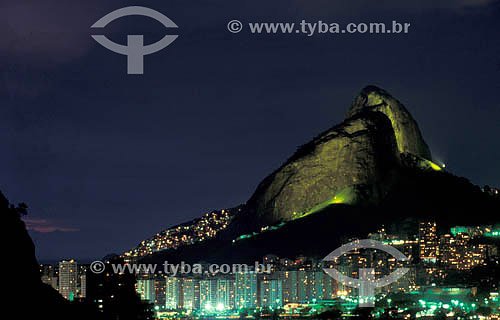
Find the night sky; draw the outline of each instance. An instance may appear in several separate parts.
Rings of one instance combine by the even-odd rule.
[[[87,0],[69,1],[3,0],[0,5],[0,173],[0,189],[13,202],[26,202],[30,209],[26,219],[40,261],[64,258],[90,259],[121,252],[167,227],[195,218],[213,209],[229,208],[245,202],[263,178],[286,160],[299,146],[326,129],[342,121],[353,98],[364,85],[374,84],[387,90],[405,104],[419,124],[436,160],[445,162],[449,170],[479,185],[500,185],[500,97],[500,5],[496,1],[478,0],[417,1],[405,4],[400,1],[269,0],[263,1],[109,1]],[[166,49],[145,57],[145,75],[126,75],[126,58],[102,47],[90,37],[97,32],[89,27],[108,12],[130,5],[142,5],[162,12],[178,25],[178,29],[165,29],[160,23],[145,17],[127,17],[116,20],[101,32],[114,41],[125,44],[128,34],[144,34],[146,43],[156,42],[166,34],[178,34],[179,38]],[[249,22],[352,22],[411,22],[410,34],[375,35],[371,34],[292,34],[254,35],[246,28],[239,34],[230,34],[225,25],[233,19]]]

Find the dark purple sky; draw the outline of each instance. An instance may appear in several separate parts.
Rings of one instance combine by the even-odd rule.
[[[469,178],[476,184],[500,185],[499,151],[500,117],[500,6],[494,1],[478,0],[416,1],[412,4],[403,4],[399,1],[311,1],[307,0],[243,1],[96,1],[34,1],[4,0],[0,5],[0,146],[0,188],[12,202],[25,202],[30,206],[29,225],[40,259],[78,258],[99,258],[110,252],[121,252],[164,228],[197,217],[210,210],[235,206],[247,200],[260,180],[278,166],[301,145],[317,134],[342,120],[352,99],[364,85],[374,84],[386,89],[403,102],[416,118],[436,158],[446,163],[450,171]],[[178,25],[178,39],[166,49],[145,58],[145,75],[126,76],[126,58],[106,50],[92,39],[90,25],[109,12],[128,5],[143,5],[164,13]],[[410,34],[394,35],[252,35],[247,29],[236,35],[227,32],[226,25],[232,18],[246,22],[317,22],[411,22]],[[116,42],[125,43],[127,34],[144,34],[147,43],[157,42],[166,32],[161,24],[145,17],[126,17],[111,23],[103,32]]]

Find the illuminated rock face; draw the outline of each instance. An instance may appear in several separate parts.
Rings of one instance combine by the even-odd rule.
[[[281,167],[262,181],[246,205],[246,209],[233,220],[232,228],[243,231],[294,219],[315,210],[319,205],[331,203],[353,202],[370,201],[377,202],[383,195],[387,186],[401,164],[401,153],[412,154],[430,160],[430,152],[420,133],[418,126],[404,106],[383,90],[371,86],[365,88],[355,99],[344,122],[323,133],[302,147]]]
[[[398,101],[385,91],[374,86],[368,86],[363,89],[360,94],[356,97],[347,114],[346,118],[349,118],[365,110],[377,111],[386,115],[391,120],[399,151],[402,153],[409,153],[432,161],[431,153],[427,145],[422,136],[417,123],[412,117],[403,104]]]

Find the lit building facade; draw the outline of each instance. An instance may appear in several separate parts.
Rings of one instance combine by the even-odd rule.
[[[46,284],[49,285],[56,290],[58,290],[58,285],[59,287],[58,280],[59,282],[58,273],[58,269],[56,266],[48,265],[40,265],[40,267],[41,281]]]
[[[235,281],[231,279],[217,279],[216,302],[215,308],[219,311],[226,310],[231,310],[235,308]]]
[[[274,279],[270,279],[268,280],[262,280],[260,283],[260,306],[264,308],[269,307],[276,309],[277,308],[282,307],[283,303],[283,299],[282,280]]]
[[[165,280],[165,307],[167,310],[170,309],[177,309],[179,308],[181,303],[180,294],[180,286],[182,279],[175,277],[166,277]]]
[[[215,306],[217,302],[216,299],[216,295],[217,283],[216,279],[204,279],[199,281],[199,285],[200,305],[200,309],[207,311],[211,311]]]
[[[136,291],[140,296],[141,300],[147,301],[153,303],[155,302],[155,280],[151,278],[147,278],[145,279],[138,279],[136,285]]]
[[[235,306],[237,309],[248,308],[254,308],[258,305],[257,296],[257,273],[250,271],[248,272],[236,273],[235,278]]]
[[[199,295],[199,285],[197,280],[195,279],[185,278],[182,282],[182,307],[187,310],[193,310],[197,308],[199,308],[199,299],[197,299],[197,295]],[[197,289],[198,286],[198,291]]]
[[[58,284],[60,294],[66,299],[71,300],[77,297],[78,277],[78,266],[75,260],[64,260],[59,263],[59,286]]]
[[[439,254],[438,243],[437,229],[436,222],[428,221],[419,223],[418,237],[419,241],[419,255],[421,260],[425,262],[436,262]]]
[[[279,271],[279,277],[282,281],[283,301],[284,304],[289,303],[298,302],[297,282],[298,276],[296,270],[291,270],[289,271]]]

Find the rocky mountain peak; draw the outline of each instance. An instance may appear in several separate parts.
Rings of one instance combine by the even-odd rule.
[[[387,92],[374,86],[366,86],[355,98],[343,122],[329,129],[301,147],[279,168],[263,180],[247,203],[243,212],[234,219],[229,229],[257,229],[263,226],[294,220],[319,211],[331,204],[378,203],[384,196],[397,175],[399,169],[409,164],[413,167],[423,167],[422,162],[430,163],[431,153],[420,132],[418,125],[404,106]]]
[[[375,86],[370,85],[362,89],[358,95],[354,100],[346,116],[346,120],[361,112],[368,110],[381,112],[388,117],[392,124],[398,148],[401,153],[409,153],[420,157],[432,161],[431,151],[423,138],[417,123],[402,103],[393,97],[386,91]]]

